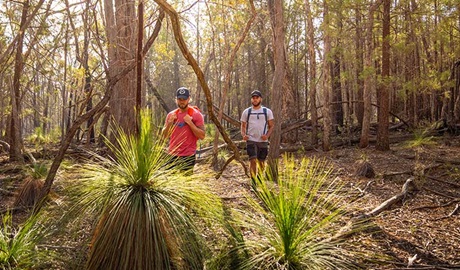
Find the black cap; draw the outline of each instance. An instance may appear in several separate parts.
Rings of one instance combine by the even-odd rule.
[[[187,88],[183,87],[181,87],[177,89],[176,94],[176,98],[184,99],[188,99],[190,96],[190,92]]]
[[[255,96],[262,97],[262,93],[258,90],[255,90],[251,92],[251,97]]]

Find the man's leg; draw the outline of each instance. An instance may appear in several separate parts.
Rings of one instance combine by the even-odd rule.
[[[184,172],[185,175],[192,175],[193,173],[193,169],[196,162],[196,156],[194,155],[190,156],[182,157],[181,160],[181,171]]]
[[[265,160],[257,159],[257,161],[258,169],[259,173],[263,173],[265,168]]]
[[[258,143],[257,148],[257,164],[259,168],[258,169],[259,173],[263,174],[265,167],[265,161],[268,155],[268,144],[265,142],[261,142],[263,143]]]
[[[258,161],[257,158],[253,158],[251,159],[250,160],[250,171],[251,177],[255,177],[257,173],[257,165]]]
[[[246,148],[249,159],[250,175],[252,177],[254,177],[256,175],[257,171],[257,150],[256,143],[251,141],[248,141],[246,145]]]

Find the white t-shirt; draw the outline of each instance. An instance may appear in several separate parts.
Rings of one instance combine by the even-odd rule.
[[[243,122],[247,122],[247,134],[249,137],[248,141],[261,142],[265,142],[261,138],[261,136],[268,132],[268,121],[274,119],[273,113],[270,109],[265,107],[267,112],[267,117],[266,119],[263,110],[262,106],[258,109],[251,108],[251,114],[248,121],[248,116],[249,108],[245,109],[242,114],[240,121]],[[265,129],[265,133],[264,132]]]

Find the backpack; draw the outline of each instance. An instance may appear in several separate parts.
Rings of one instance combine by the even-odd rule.
[[[265,117],[265,122],[263,134],[265,134],[266,133],[268,117],[267,116],[267,108],[262,106],[263,112],[261,113],[252,113],[252,107],[250,107],[248,108],[248,112],[246,124],[246,134],[248,133],[249,121],[250,115],[257,115],[258,118],[260,114],[263,114]]]
[[[188,108],[187,113],[189,116],[193,116],[194,111],[197,110],[198,112],[202,112],[201,111],[197,106],[190,106],[189,104]],[[175,114],[178,115],[180,111],[180,110],[178,107],[175,111]]]

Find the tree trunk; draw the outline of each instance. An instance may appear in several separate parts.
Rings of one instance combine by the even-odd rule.
[[[135,0],[115,0],[115,16],[116,38],[116,42],[109,42],[109,46],[115,44],[115,58],[113,60],[114,69],[118,71],[127,66],[135,62],[136,44],[136,27]],[[111,114],[118,126],[128,134],[135,132],[135,126],[136,86],[136,81],[135,70],[132,70],[129,74],[121,79],[114,87],[113,94],[110,101]],[[111,25],[113,22],[106,22]]]
[[[355,46],[356,54],[355,52],[357,62],[356,73],[355,78],[357,82],[356,100],[363,101],[364,86],[364,82],[361,75],[362,75],[364,68],[364,41],[365,37],[362,36],[363,31],[362,24],[362,16],[360,8],[355,8],[356,18],[356,29]],[[359,126],[363,126],[362,125],[364,110],[364,106],[363,102],[356,102],[354,106],[354,114],[356,115],[357,121]]]
[[[268,163],[269,168],[273,178],[276,179],[278,174],[278,159],[280,154],[281,132],[281,112],[282,106],[281,101],[283,85],[283,81],[285,78],[285,32],[284,27],[283,4],[283,0],[269,0],[268,5],[274,14],[272,23],[273,35],[274,61],[275,67],[271,90],[271,108],[274,114],[275,120],[275,127],[270,139],[270,149]]]
[[[64,139],[63,139],[57,154],[54,158],[47,175],[43,188],[41,192],[39,201],[34,210],[35,213],[41,209],[46,198],[50,191],[56,175],[65,153],[69,146],[73,137],[74,137],[76,132],[83,123],[96,114],[101,112],[105,109],[111,98],[114,87],[121,79],[126,77],[130,73],[132,73],[135,67],[135,63],[134,62],[120,70],[120,72],[116,73],[110,69],[106,71],[107,75],[107,83],[104,95],[100,101],[89,111],[84,114],[77,117],[68,130]],[[143,55],[145,56],[153,42],[156,38],[160,29],[164,15],[164,13],[160,11],[160,15],[155,27],[155,30],[143,49]],[[110,0],[107,7],[105,5],[105,11],[110,11]],[[111,50],[110,45],[108,49],[110,54]],[[109,28],[110,25],[106,24]]]
[[[257,15],[255,9],[255,7],[252,0],[249,0],[250,7],[252,15],[245,27],[240,37],[232,51],[229,60],[224,76],[224,80],[223,91],[219,105],[220,110],[217,117],[218,121],[220,122],[222,121],[223,113],[227,97],[227,94],[231,85],[231,76],[235,59],[236,59],[237,53],[241,45],[244,41],[249,31],[251,26],[255,20]],[[215,169],[217,169],[218,161],[218,145],[219,133],[216,131],[213,146],[213,159],[212,164]]]
[[[18,38],[16,47],[15,62],[13,80],[13,86],[11,98],[12,112],[11,110],[10,135],[10,144],[9,159],[12,161],[23,161],[22,151],[23,145],[22,131],[21,106],[21,86],[20,81],[22,74],[24,64],[23,59],[24,31],[22,31],[18,34]],[[20,28],[23,29],[23,27],[26,23],[28,14],[29,6],[29,1],[25,1],[23,4],[22,14],[21,17]]]
[[[324,45],[323,68],[323,77],[322,81],[323,91],[323,138],[322,142],[323,150],[327,151],[331,150],[331,129],[332,125],[330,107],[331,109],[330,99],[331,89],[330,58],[331,49],[330,30],[329,31],[330,23],[328,5],[328,1],[323,1],[323,13],[324,35]]]
[[[369,145],[369,137],[371,114],[371,103],[372,91],[375,84],[375,72],[373,66],[373,50],[374,50],[372,37],[373,31],[374,13],[378,6],[381,4],[382,0],[377,0],[377,2],[373,3],[369,9],[368,20],[366,30],[366,50],[364,62],[364,70],[365,74],[364,79],[364,94],[363,98],[364,110],[361,135],[359,145],[362,149]]]
[[[48,84],[46,89],[47,91],[44,95],[43,113],[42,128],[42,134],[45,135],[49,132],[50,127],[50,123],[49,116],[50,118],[49,112],[50,100],[50,96],[52,92],[52,81],[50,80],[48,80],[47,84]]]
[[[68,61],[67,63],[68,45],[68,26],[66,23],[65,39],[64,48],[64,73],[63,78],[64,82],[62,86],[61,92],[62,104],[63,104],[62,109],[61,124],[60,122],[61,128],[61,141],[64,139],[66,131],[66,119],[68,114],[67,110],[71,110],[66,108],[68,94],[67,93],[67,69]]]
[[[338,133],[342,130],[344,122],[344,117],[342,93],[341,80],[341,57],[339,52],[335,52],[333,57],[333,61],[331,64],[331,76],[332,92],[331,90],[332,96],[332,125],[334,128],[334,133]]]
[[[313,18],[312,14],[309,0],[305,0],[306,13],[307,17],[307,38],[309,57],[309,67],[310,73],[309,86],[310,90],[309,94],[310,100],[310,106],[309,108],[311,116],[312,126],[311,144],[314,146],[318,146],[318,128],[317,130],[318,122],[318,117],[316,103],[316,97],[317,93],[316,86],[317,82],[316,73],[317,66],[316,65],[316,57],[315,44],[314,29]],[[308,114],[307,117],[308,120]]]
[[[211,93],[210,89],[204,77],[204,73],[200,68],[196,60],[190,52],[183,38],[181,29],[179,21],[179,17],[177,11],[169,4],[163,0],[155,0],[156,3],[160,5],[169,16],[172,22],[172,26],[176,42],[185,58],[193,69],[200,83],[206,98],[208,115],[211,121],[213,121],[225,141],[233,151],[233,157],[229,160],[235,159],[242,165],[244,169],[246,174],[249,175],[247,167],[243,161],[241,160],[239,150],[232,140],[231,140],[221,124],[217,119],[213,111],[213,105]],[[222,172],[225,168],[225,165],[222,170]],[[220,175],[216,176],[219,177]]]
[[[85,74],[85,79],[84,92],[86,96],[86,109],[85,107],[86,112],[90,111],[93,107],[92,86],[92,77],[89,68],[89,48],[90,32],[89,23],[90,5],[90,1],[87,1],[85,10],[83,13],[84,35],[83,47],[81,59],[81,63],[83,67]],[[91,143],[95,142],[95,135],[93,125],[93,120],[94,122],[93,116],[90,116],[86,123],[87,143]]]
[[[145,100],[145,97],[143,97],[143,65],[143,55],[142,51],[144,34],[144,5],[143,1],[139,1],[138,6],[138,24],[137,28],[138,32],[137,37],[136,65],[136,88],[135,111],[135,119],[136,127],[135,125],[136,134],[140,134],[140,122],[141,114],[142,100]]]
[[[379,87],[379,96],[380,104],[378,110],[378,128],[376,149],[383,151],[390,150],[389,139],[389,83],[388,85],[390,74],[390,45],[389,41],[390,37],[390,8],[391,4],[390,0],[383,0],[383,22],[382,26],[383,28],[382,41],[383,39],[382,48],[382,81]]]

